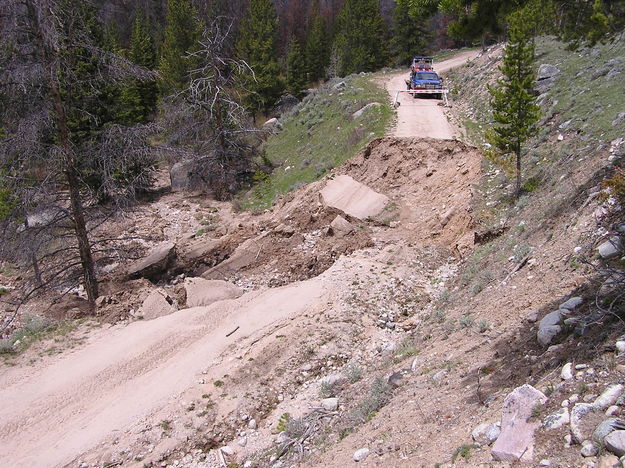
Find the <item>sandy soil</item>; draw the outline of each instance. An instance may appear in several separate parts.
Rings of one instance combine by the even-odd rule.
[[[390,135],[397,137],[426,137],[440,139],[453,139],[459,136],[460,132],[450,124],[441,101],[428,96],[416,98],[407,93],[401,92],[406,90],[405,80],[408,76],[408,71],[390,75],[385,85],[393,101],[397,97],[398,106],[397,111],[397,122]],[[474,58],[478,55],[478,51],[466,51],[434,65],[435,71],[444,76],[445,72]]]

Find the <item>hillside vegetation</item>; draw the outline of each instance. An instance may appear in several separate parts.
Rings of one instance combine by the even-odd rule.
[[[282,129],[268,139],[264,151],[264,156],[275,169],[270,173],[257,172],[255,176],[256,186],[242,198],[241,207],[255,210],[268,208],[281,195],[321,178],[331,169],[340,165],[363,148],[373,139],[383,136],[393,115],[386,90],[379,83],[379,75],[351,75],[347,78],[331,80],[312,92],[296,107],[280,119]]]

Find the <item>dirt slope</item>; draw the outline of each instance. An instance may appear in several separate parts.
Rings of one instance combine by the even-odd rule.
[[[408,76],[408,71],[404,71],[389,76],[385,85],[393,100],[398,96],[397,122],[390,135],[397,137],[425,137],[440,139],[453,139],[459,135],[459,131],[450,124],[443,108],[439,105],[441,101],[429,98],[414,98],[406,93],[396,93],[406,90],[405,80]],[[467,51],[458,54],[447,60],[435,63],[434,68],[437,73],[442,74],[451,69],[465,63],[478,55],[478,51]]]

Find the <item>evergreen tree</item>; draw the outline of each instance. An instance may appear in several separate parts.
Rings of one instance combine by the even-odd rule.
[[[305,47],[306,70],[308,75],[308,81],[312,82],[316,81],[325,76],[325,70],[329,64],[329,48],[328,33],[326,23],[320,12],[318,0],[313,3],[312,11],[310,29],[306,38]]]
[[[306,66],[305,59],[302,53],[300,45],[296,38],[293,38],[290,43],[289,47],[289,51],[287,59],[287,65],[286,88],[289,93],[299,98],[303,95],[303,91],[307,83],[306,72]]]
[[[493,112],[493,117],[496,124],[488,135],[491,142],[499,152],[497,156],[504,157],[510,154],[514,155],[516,180],[515,187],[515,197],[519,198],[521,191],[521,161],[523,145],[527,139],[537,134],[537,123],[540,117],[540,110],[534,92],[536,77],[533,65],[534,57],[534,46],[528,26],[523,20],[523,15],[519,12],[510,16],[509,40],[504,52],[503,63],[499,68],[503,76],[497,81],[498,87],[489,87],[491,98],[490,102]]]
[[[121,114],[120,119],[124,124],[143,123],[149,122],[156,109],[158,93],[157,85],[152,81],[140,81],[136,80],[123,89],[121,95]],[[150,69],[154,69],[157,63],[155,44],[150,32],[147,20],[143,12],[137,11],[132,30],[128,58],[135,64]]]
[[[340,74],[345,75],[362,71],[373,71],[384,63],[383,21],[378,4],[376,0],[346,0],[338,18],[338,34],[335,44],[340,54]]]
[[[198,63],[188,54],[197,50],[201,34],[201,25],[197,18],[196,12],[189,0],[168,0],[168,9],[159,69],[161,77],[159,85],[162,96],[180,91],[185,88],[189,80],[189,73]]]
[[[283,85],[280,75],[280,69],[276,57],[276,35],[278,24],[278,18],[271,0],[251,0],[248,17],[243,20],[240,27],[240,36],[237,43],[237,47],[240,58],[248,64],[254,72],[254,76],[243,77],[246,87],[249,92],[246,98],[247,108],[254,113],[261,111],[267,112],[279,97],[283,89]]]
[[[431,34],[427,27],[427,20],[424,16],[415,20],[410,16],[408,7],[404,4],[398,3],[395,8],[393,19],[393,36],[391,40],[391,48],[395,64],[398,65],[409,65],[414,56],[420,54],[425,54],[431,39]]]

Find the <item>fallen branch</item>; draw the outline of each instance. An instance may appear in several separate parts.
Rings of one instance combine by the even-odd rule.
[[[240,327],[241,326],[237,326],[237,327],[226,335],[226,337],[229,337],[237,331]]]
[[[500,284],[501,285],[505,284],[509,280],[511,276],[522,268],[527,263],[529,259],[529,255],[522,259],[520,263],[517,264]]]

